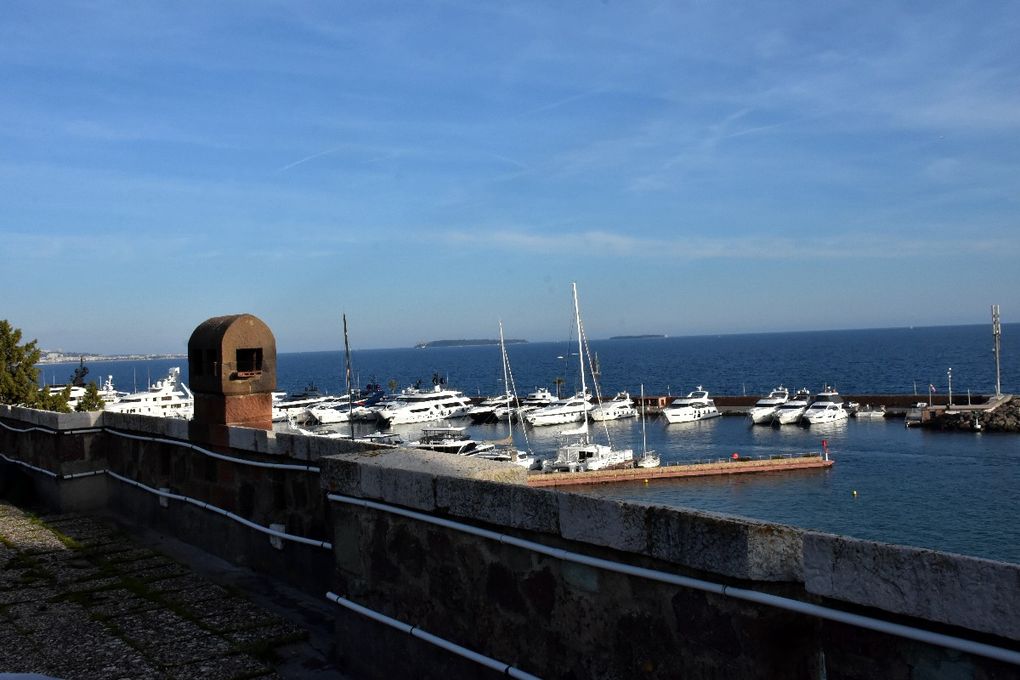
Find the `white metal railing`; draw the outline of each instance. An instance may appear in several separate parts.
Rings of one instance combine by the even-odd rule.
[[[773,607],[784,610],[850,625],[1013,664],[1020,665],[1020,652],[988,644],[931,631],[789,598],[724,584],[631,565],[569,551],[448,519],[374,501],[328,493],[327,498],[333,502],[377,510],[446,528],[516,547],[564,561],[655,581]]]

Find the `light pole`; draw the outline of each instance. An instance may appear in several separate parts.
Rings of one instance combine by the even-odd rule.
[[[952,369],[951,366],[948,370],[948,396],[947,411],[951,410],[952,404]]]
[[[996,304],[991,306],[993,325],[993,333],[996,375],[996,397],[1001,397],[1000,366],[1000,350],[1001,328],[999,310],[999,305]]]

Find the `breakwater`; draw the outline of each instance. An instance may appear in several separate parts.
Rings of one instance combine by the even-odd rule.
[[[0,486],[54,508],[112,512],[123,522],[150,525],[240,564],[291,582],[336,602],[337,663],[354,677],[440,676],[491,677],[479,658],[543,677],[673,677],[679,669],[692,678],[737,677],[909,677],[913,669],[951,668],[963,676],[1014,677],[1020,661],[1020,566],[866,541],[727,516],[528,487],[525,472],[490,462],[419,451],[377,449],[338,441],[231,428],[228,445],[212,450],[191,441],[185,422],[115,414],[54,414],[0,406]]]

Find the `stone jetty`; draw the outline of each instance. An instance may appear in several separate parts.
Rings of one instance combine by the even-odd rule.
[[[926,424],[930,428],[938,430],[955,431],[971,431],[1020,433],[1020,399],[1014,398],[1007,398],[1003,403],[990,410],[982,410],[966,409],[959,407],[935,411]]]

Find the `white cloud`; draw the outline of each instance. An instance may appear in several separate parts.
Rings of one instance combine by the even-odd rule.
[[[1011,258],[1020,252],[1020,244],[1014,239],[991,236],[984,238],[904,238],[895,235],[894,231],[799,238],[767,236],[649,238],[596,230],[557,234],[508,229],[489,229],[468,232],[450,231],[434,236],[452,244],[482,248],[503,249],[534,253],[572,253],[578,256],[626,256],[631,259],[658,259],[665,258],[691,261],[717,259],[766,261],[791,261],[824,259],[849,260],[858,258],[885,259],[940,257],[981,253]]]

